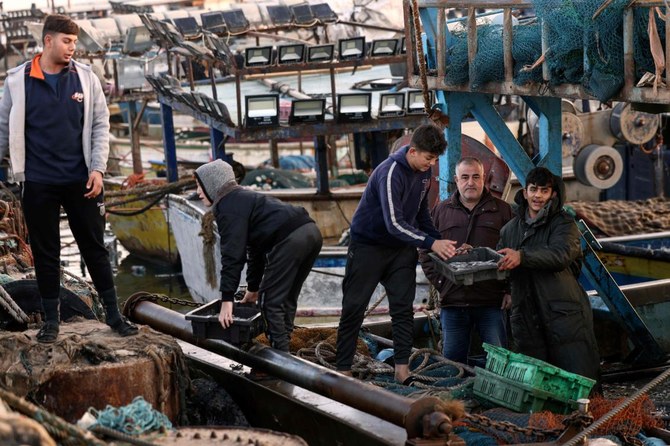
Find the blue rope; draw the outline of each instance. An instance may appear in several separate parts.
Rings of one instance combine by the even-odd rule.
[[[118,409],[108,404],[104,410],[99,411],[93,408],[89,408],[89,412],[93,414],[97,420],[94,424],[89,427],[90,430],[97,426],[102,426],[122,432],[129,435],[140,435],[152,431],[163,429],[167,430],[172,429],[172,425],[168,418],[160,412],[153,409],[151,405],[141,396],[137,396],[131,403]]]

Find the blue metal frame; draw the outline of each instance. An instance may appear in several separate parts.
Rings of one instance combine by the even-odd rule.
[[[645,363],[655,363],[664,359],[665,355],[662,348],[655,339],[642,319],[628,300],[596,254],[596,250],[602,248],[583,220],[579,220],[578,225],[582,236],[581,240],[583,253],[585,253],[582,271],[594,286],[599,295],[617,321],[624,329],[636,348],[630,360]]]
[[[450,117],[450,125],[445,131],[449,151],[439,159],[440,177],[448,181],[440,181],[440,199],[446,199],[454,188],[455,165],[461,155],[462,121],[469,113],[474,116],[523,186],[528,172],[536,166],[544,166],[558,176],[562,176],[562,119],[561,98],[555,97],[521,96],[527,105],[539,116],[539,154],[532,160],[519,143],[493,105],[493,95],[475,92],[437,91],[438,108]],[[582,271],[594,284],[599,294],[610,310],[627,332],[636,347],[635,360],[656,362],[665,358],[662,349],[593,250],[593,244],[597,242],[588,229],[584,230],[585,225],[581,222],[584,263]],[[427,69],[436,69],[438,25],[438,8],[420,8],[419,12],[425,33],[422,37],[426,54]],[[452,37],[447,27],[445,31],[445,48],[449,47]]]

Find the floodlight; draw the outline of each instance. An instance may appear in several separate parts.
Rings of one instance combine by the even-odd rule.
[[[153,44],[150,31],[145,25],[128,28],[122,52],[126,54],[141,54],[152,48]]]
[[[287,5],[268,5],[267,8],[268,14],[273,24],[277,26],[291,24],[293,21],[293,15],[290,9]]]
[[[210,32],[204,32],[206,46],[214,52],[220,58],[226,58],[230,52],[229,48],[227,46],[221,38],[214,34]]]
[[[245,67],[263,66],[271,65],[272,59],[272,46],[264,46],[262,47],[253,47],[245,49]]]
[[[412,90],[408,91],[407,110],[407,114],[423,114],[425,111],[425,106],[423,96],[423,92],[420,90]],[[428,91],[429,99],[429,103],[428,107],[431,108],[433,101],[433,95],[432,91]]]
[[[201,20],[203,29],[211,32],[217,34],[222,34],[226,32],[226,26],[223,15],[221,11],[215,11],[213,12],[201,13]]]
[[[325,117],[325,99],[304,99],[302,100],[296,100],[292,101],[290,114],[288,121],[289,125],[296,123],[312,123],[323,122]]]
[[[339,52],[338,59],[343,60],[356,59],[363,58],[365,53],[365,37],[355,37],[348,39],[342,39],[338,41],[339,47]]]
[[[209,103],[205,100],[205,95],[199,92],[191,92],[191,94],[198,109],[203,112],[209,114],[211,113],[209,106]]]
[[[158,39],[160,36],[159,32],[156,29],[156,25],[154,19],[148,14],[138,14],[142,23],[149,31],[152,35],[152,37]]]
[[[371,101],[371,93],[363,93],[359,94],[338,94],[337,107],[337,122],[354,122],[367,120],[371,119],[370,105]]]
[[[175,26],[180,32],[183,36],[187,37],[197,35],[199,31],[198,25],[196,19],[193,17],[182,17],[178,18],[173,18],[173,22]]]
[[[372,47],[370,53],[371,56],[391,56],[395,55],[398,44],[398,39],[381,39],[379,40],[374,40],[372,43]]]
[[[292,5],[291,4],[290,8],[297,24],[311,24],[315,19],[309,4],[303,3],[304,4]]]
[[[235,33],[241,32],[247,30],[250,26],[249,22],[241,9],[234,9],[229,11],[223,11],[222,13],[227,27],[230,32]]]
[[[253,127],[276,126],[279,124],[279,95],[254,95],[245,97],[246,104],[245,119],[245,127]]]
[[[393,117],[399,117],[405,115],[405,110],[404,106],[405,102],[405,93],[380,93],[380,102],[378,114],[378,118]]]
[[[284,45],[278,47],[278,63],[281,64],[300,63],[304,61],[305,45],[303,44],[293,44],[291,45]]]
[[[323,22],[330,22],[337,21],[338,17],[336,13],[332,10],[329,4],[325,3],[320,3],[318,4],[314,4],[310,5],[312,12],[316,18]]]
[[[333,43],[324,45],[312,46],[308,47],[307,62],[329,62],[333,60],[334,47]]]
[[[401,39],[400,43],[399,52],[401,54],[406,54],[407,49],[406,42],[406,37],[403,36]]]
[[[80,25],[78,39],[78,43],[84,48],[86,52],[93,53],[100,52],[104,50],[104,45],[99,41],[99,36],[96,30],[90,26]]]

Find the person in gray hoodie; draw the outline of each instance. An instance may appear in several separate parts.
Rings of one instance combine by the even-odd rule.
[[[89,66],[72,60],[80,27],[69,17],[62,15],[48,15],[43,30],[43,52],[8,72],[0,105],[0,160],[9,152],[11,168],[10,180],[22,183],[22,203],[34,259],[37,281],[46,320],[36,337],[42,343],[56,342],[59,331],[60,257],[60,235],[59,230],[61,205],[67,215],[69,225],[106,311],[106,323],[122,337],[137,334],[139,330],[120,315],[112,271],[104,241],[105,211],[103,196],[103,181],[109,150],[109,113],[101,84]]]
[[[233,323],[233,297],[239,286],[243,266],[247,264],[247,290],[242,302],[259,302],[266,325],[266,334],[273,348],[288,352],[290,337],[293,330],[298,298],[302,287],[322,247],[322,236],[318,228],[305,209],[287,204],[267,195],[243,188],[236,183],[231,164],[219,159],[196,168],[197,193],[206,206],[210,206],[217,223],[221,246],[221,260],[220,287],[222,303],[218,320],[225,329]]]

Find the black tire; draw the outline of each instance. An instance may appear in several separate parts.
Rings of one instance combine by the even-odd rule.
[[[43,313],[40,296],[36,280],[27,279],[23,280],[17,280],[6,283],[2,286],[22,310],[29,315],[37,313]],[[68,289],[61,287],[59,299],[60,299],[60,315],[61,321],[67,321],[77,316],[92,320],[96,319],[95,315],[90,307],[75,293]],[[0,328],[9,331],[21,331],[27,329],[26,324],[17,323],[3,308],[0,308]]]

